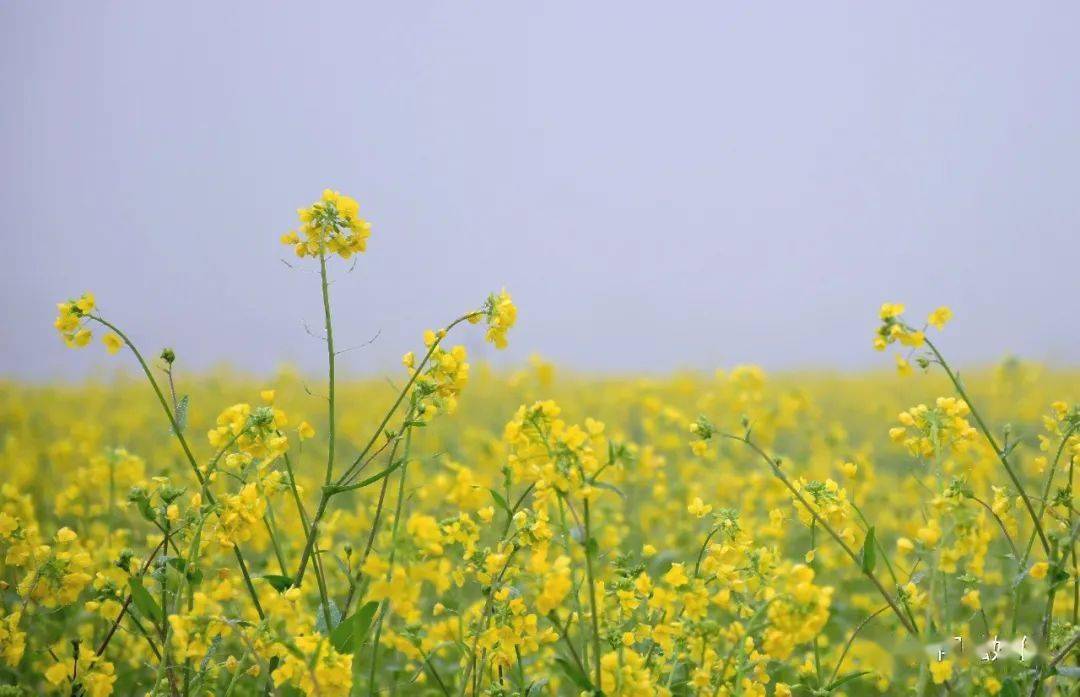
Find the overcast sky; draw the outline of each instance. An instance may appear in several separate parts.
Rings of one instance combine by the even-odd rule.
[[[332,264],[339,346],[375,343],[341,357],[346,370],[358,373],[389,368],[421,335],[506,285],[521,309],[504,361],[518,361],[535,352],[574,368],[655,371],[757,362],[774,369],[814,366],[853,369],[886,364],[870,347],[879,302],[899,299],[920,316],[942,303],[957,314],[942,343],[949,354],[970,364],[1011,354],[1072,365],[1080,363],[1080,265],[1080,6],[1075,3],[912,2],[718,3],[166,3],[26,2],[0,4],[0,206],[2,210],[0,375],[80,377],[115,363],[101,348],[67,351],[52,328],[55,301],[93,289],[104,312],[151,352],[171,344],[188,364],[201,369],[224,361],[262,371],[288,360],[317,370],[325,349],[303,329],[322,322],[315,266],[286,267],[278,238],[326,185],[355,195],[373,226],[369,249],[349,275],[343,263]],[[480,356],[493,354],[470,337]]]

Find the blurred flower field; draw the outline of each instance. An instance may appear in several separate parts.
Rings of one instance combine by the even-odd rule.
[[[1076,694],[1079,597],[1072,474],[1080,455],[1080,373],[1014,361],[959,376],[947,359],[949,310],[932,310],[921,329],[907,322],[904,307],[888,303],[877,313],[876,347],[894,353],[882,371],[862,374],[769,374],[754,366],[678,375],[605,377],[571,374],[538,358],[515,372],[470,365],[455,335],[472,331],[503,347],[520,319],[506,290],[419,341],[392,379],[336,379],[327,265],[366,250],[370,230],[352,199],[328,191],[282,240],[322,270],[329,376],[184,372],[182,349],[144,348],[110,323],[90,294],[61,303],[57,328],[70,346],[105,348],[130,370],[124,377],[73,384],[0,383],[0,694],[315,695],[665,695]]]

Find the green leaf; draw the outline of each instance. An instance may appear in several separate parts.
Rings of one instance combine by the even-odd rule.
[[[179,401],[176,406],[176,411],[175,418],[178,433],[182,433],[185,430],[187,419],[189,403],[189,395],[184,395]]]
[[[1050,568],[1048,576],[1050,587],[1054,588],[1066,582],[1070,579],[1070,574],[1066,571],[1058,564],[1054,564]]]
[[[135,500],[141,515],[148,521],[153,522],[157,520],[156,514],[149,502],[149,499],[142,498]]]
[[[283,575],[265,575],[261,577],[268,582],[273,588],[279,592],[283,592],[293,585],[293,580],[291,577]]]
[[[341,612],[333,598],[328,600],[328,608],[320,605],[317,612],[316,627],[316,631],[325,636],[330,634],[332,630],[338,626],[342,619]]]
[[[399,459],[388,467],[369,477],[357,483],[339,487],[329,487],[333,493],[338,493],[363,488],[384,478],[399,468],[405,463],[405,459]]]
[[[867,532],[862,551],[861,560],[862,569],[864,573],[869,574],[873,572],[876,561],[876,552],[875,529],[872,525]]]
[[[1007,678],[1004,682],[1000,693],[1001,697],[1020,697],[1021,693],[1020,689],[1014,678]]]
[[[161,608],[142,584],[141,578],[137,577],[132,577],[129,581],[133,602],[143,615],[150,618],[155,622],[160,623],[163,617]]]
[[[508,513],[510,513],[510,508],[507,502],[503,496],[493,489],[489,489],[489,493],[490,493],[493,499],[499,507]]]
[[[860,671],[849,673],[839,678],[826,688],[831,691],[845,684],[853,681],[859,678],[872,673],[873,671],[866,670],[864,671]]]
[[[609,483],[603,482],[593,482],[592,486],[603,489],[611,491],[615,493],[625,501],[628,497],[619,488]]]
[[[589,679],[579,670],[577,666],[560,656],[555,658],[556,663],[560,666],[573,683],[583,690],[592,690],[592,685]]]
[[[330,634],[330,641],[335,650],[341,653],[352,653],[364,642],[375,613],[380,605],[377,601],[370,601],[358,609],[354,614],[340,622]]]
[[[143,517],[148,521],[153,522],[157,520],[157,516],[150,503],[149,493],[143,487],[133,487],[128,495],[127,501],[135,504]]]

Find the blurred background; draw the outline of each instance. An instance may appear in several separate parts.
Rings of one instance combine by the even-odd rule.
[[[322,317],[316,265],[296,262],[278,239],[326,186],[355,196],[374,226],[368,252],[355,265],[333,263],[337,342],[343,349],[376,341],[342,356],[340,370],[358,375],[392,368],[421,337],[505,285],[521,309],[509,349],[496,355],[476,332],[462,334],[476,357],[515,364],[533,353],[582,371],[655,372],[755,362],[770,369],[890,367],[893,363],[870,348],[879,303],[902,300],[917,319],[944,303],[956,312],[941,344],[951,357],[967,364],[992,362],[1007,354],[1064,365],[1080,363],[1080,326],[1071,312],[1079,290],[1080,148],[1080,7],[1073,3],[871,3],[640,5],[629,3],[154,3],[8,2],[0,6],[0,206],[5,210],[0,257],[0,375],[33,379],[78,378],[129,363],[108,358],[102,347],[69,352],[52,327],[56,302],[91,289],[105,312],[151,354],[173,345],[185,366],[203,369],[222,363],[262,372],[288,361],[310,371],[322,369],[325,348],[303,328],[319,329]]]

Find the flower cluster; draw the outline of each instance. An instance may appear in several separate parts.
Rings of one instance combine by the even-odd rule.
[[[257,458],[264,461],[271,461],[288,450],[288,436],[281,431],[289,424],[286,413],[269,405],[253,407],[248,403],[237,403],[220,412],[216,420],[216,426],[208,431],[207,437],[210,444],[214,447],[222,450],[235,448],[235,452],[226,457],[226,463],[234,466],[243,466]]]
[[[559,417],[562,410],[554,401],[549,400],[518,408],[514,418],[504,427],[503,438],[509,450],[508,465],[518,480],[535,483],[540,490],[553,488],[562,495],[576,491],[590,496],[594,491],[587,483],[601,468],[600,453],[605,452],[604,424],[590,418],[586,420],[584,428],[578,425],[569,425]]]
[[[488,327],[486,335],[486,339],[500,349],[507,347],[506,333],[516,324],[517,314],[517,309],[507,291],[503,289],[498,295],[492,293],[486,301],[482,312],[486,319]]]
[[[281,684],[288,683],[294,685],[304,694],[319,694],[328,697],[345,697],[350,694],[352,682],[352,655],[339,653],[329,644],[328,640],[316,634],[296,637],[294,644],[297,651],[286,653],[280,667],[273,672],[273,679]]]
[[[77,299],[65,301],[57,304],[58,314],[54,323],[55,327],[68,347],[75,348],[85,347],[92,340],[92,331],[85,326],[85,318],[95,309],[95,296],[90,293],[85,293]]]
[[[457,398],[468,382],[470,368],[465,347],[460,345],[444,350],[439,344],[446,334],[442,331],[438,332],[428,330],[424,336],[424,342],[430,353],[423,376],[417,376],[415,392],[418,412],[425,420],[429,420],[439,413],[455,413],[457,406]],[[414,352],[408,352],[402,357],[402,362],[412,377],[418,368]]]
[[[897,343],[909,349],[909,356],[897,354],[895,358],[897,370],[902,376],[911,374],[910,352],[923,347],[926,342],[926,329],[931,326],[941,331],[952,317],[951,309],[943,305],[930,313],[924,326],[918,329],[908,324],[903,317],[906,307],[900,303],[884,303],[879,310],[879,317],[881,321],[874,339],[874,349],[884,351],[889,344]],[[918,361],[921,366],[926,367],[930,361],[924,357]]]
[[[908,324],[898,303],[882,306],[876,344],[910,349],[897,363],[907,373],[912,352],[923,369],[939,366],[956,394],[904,410],[886,438],[887,417],[916,400],[902,394],[942,388],[881,375],[769,377],[759,366],[742,365],[708,375],[614,378],[565,377],[540,358],[513,372],[470,368],[465,347],[442,345],[459,324],[486,322],[486,339],[502,349],[518,314],[506,290],[425,338],[423,355],[405,354],[405,384],[336,379],[326,258],[363,252],[370,231],[354,200],[328,190],[283,241],[320,261],[329,367],[325,401],[296,372],[283,368],[255,404],[236,400],[253,389],[249,379],[229,373],[179,378],[171,348],[154,371],[118,328],[104,339],[110,350],[127,347],[139,358],[151,390],[127,380],[74,387],[0,384],[0,693],[126,694],[434,694],[495,697],[551,695],[785,697],[797,694],[1037,694],[1068,691],[1066,670],[1080,658],[1075,622],[1080,585],[1072,559],[1077,523],[1071,476],[1080,461],[1080,409],[1060,397],[1080,393],[1080,376],[1018,363],[959,379],[927,332],[950,321],[949,308],[936,309],[921,328]],[[984,661],[939,639],[962,634],[970,647],[1013,628],[1038,650],[1026,661]],[[113,329],[88,295],[61,304],[56,328],[73,347],[90,342],[89,321]]]
[[[321,255],[336,254],[345,259],[365,251],[371,228],[370,223],[359,216],[359,203],[354,199],[331,189],[325,189],[319,201],[306,208],[298,209],[299,229],[291,231],[281,237],[281,243],[291,246],[298,257],[317,257]]]
[[[962,454],[976,442],[977,430],[966,420],[971,410],[965,401],[952,397],[939,397],[933,407],[919,404],[899,414],[898,419],[901,426],[890,428],[889,435],[894,442],[902,443],[913,456],[927,458],[939,455]]]

